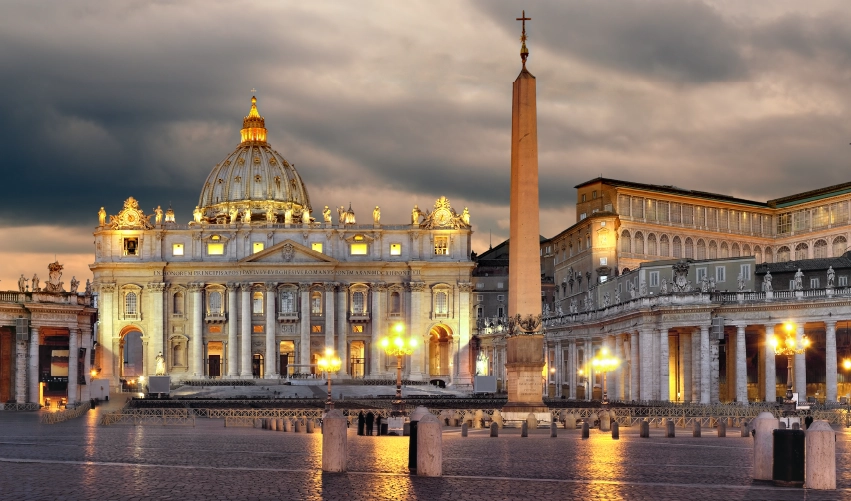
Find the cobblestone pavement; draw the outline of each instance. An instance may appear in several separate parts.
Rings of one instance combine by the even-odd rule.
[[[0,500],[205,500],[336,499],[518,500],[522,499],[735,500],[778,500],[851,499],[851,462],[848,455],[851,433],[840,428],[837,443],[838,491],[781,488],[752,481],[752,439],[738,437],[738,430],[729,429],[727,438],[718,438],[712,430],[704,430],[703,438],[692,438],[690,430],[678,429],[679,438],[666,439],[662,429],[651,429],[651,439],[639,439],[637,429],[621,428],[621,440],[613,441],[609,435],[592,430],[591,439],[582,440],[579,430],[559,430],[559,437],[550,439],[548,430],[533,430],[528,438],[520,438],[518,429],[503,429],[500,438],[490,438],[487,430],[470,430],[470,436],[462,439],[458,428],[444,429],[444,477],[432,478],[409,476],[407,469],[407,437],[359,437],[350,429],[348,474],[321,473],[321,434],[274,432],[250,428],[225,428],[221,420],[198,419],[195,426],[96,426],[100,410],[92,411],[82,418],[54,425],[39,425],[37,413],[0,412]]]

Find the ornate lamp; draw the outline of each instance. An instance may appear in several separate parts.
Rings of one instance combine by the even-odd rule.
[[[591,361],[595,372],[600,372],[603,376],[603,391],[602,406],[608,406],[607,387],[607,372],[615,370],[620,365],[620,360],[610,354],[607,348],[603,347]]]
[[[327,399],[325,405],[326,411],[333,409],[333,403],[331,393],[331,374],[339,370],[342,363],[339,357],[334,356],[334,350],[330,348],[326,348],[325,355],[317,360],[317,364],[320,370],[325,372],[327,377]]]
[[[395,334],[390,337],[386,337],[381,340],[381,345],[387,355],[393,357],[397,357],[397,375],[396,394],[391,415],[396,417],[405,415],[402,398],[401,387],[401,381],[402,357],[412,354],[416,347],[416,340],[413,338],[404,339],[404,324],[398,323],[392,327]]]
[[[791,400],[793,396],[794,381],[793,358],[795,355],[804,353],[809,346],[810,342],[806,336],[802,336],[801,342],[797,341],[795,335],[796,326],[792,323],[787,323],[783,325],[786,332],[785,340],[782,341],[773,335],[770,341],[774,349],[776,355],[787,357],[787,389],[786,396],[787,400]]]

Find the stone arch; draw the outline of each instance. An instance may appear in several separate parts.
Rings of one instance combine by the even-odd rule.
[[[655,234],[652,233],[647,236],[647,247],[646,254],[655,256],[658,255],[657,240]]]
[[[433,326],[429,329],[428,352],[428,364],[430,377],[441,376],[448,378],[451,374],[450,363],[452,359],[452,355],[453,333],[450,327],[445,324],[440,323]]]
[[[144,334],[143,330],[137,325],[131,324],[121,329],[118,336],[119,342],[119,354],[118,359],[119,369],[117,373],[123,378],[131,378],[146,375],[144,364],[145,357],[143,340]]]
[[[621,252],[627,253],[631,253],[631,236],[629,230],[624,230],[621,234]],[[572,250],[572,245],[571,248]],[[571,254],[572,256],[572,251]]]
[[[820,239],[815,242],[813,246],[813,258],[824,258],[828,257],[828,245],[826,240]]]
[[[786,262],[790,260],[790,256],[791,252],[788,246],[781,246],[776,253],[776,262]]]
[[[833,249],[833,257],[838,257],[844,254],[847,248],[847,239],[843,236],[839,236],[834,239],[832,243]]]
[[[703,239],[698,239],[696,247],[697,247],[696,258],[696,259],[703,260],[701,259],[706,259],[706,245]]]
[[[677,258],[683,258],[683,247],[682,242],[679,236],[675,236],[673,239],[672,252],[672,257]]]
[[[633,252],[636,254],[644,254],[644,238],[642,232],[639,231],[635,233],[633,245]]]
[[[662,234],[659,240],[659,255],[666,257],[670,256],[670,251],[669,238],[666,234]]]
[[[695,254],[694,251],[694,245],[692,240],[689,236],[685,241],[684,250],[684,257],[688,259],[693,259]]]
[[[796,245],[795,250],[795,260],[803,260],[809,258],[809,246],[803,242]]]

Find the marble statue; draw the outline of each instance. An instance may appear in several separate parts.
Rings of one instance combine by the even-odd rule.
[[[769,292],[773,291],[772,281],[772,277],[770,271],[767,271],[765,276],[763,280],[763,283],[762,288],[764,292]]]
[[[310,222],[310,212],[309,208],[304,208],[302,211],[302,223],[307,226]]]
[[[645,281],[641,281],[640,284],[639,294],[642,298],[643,297],[647,296],[648,291],[647,290],[647,285]]]
[[[102,206],[98,212],[99,222],[99,226],[104,226],[106,221],[106,215],[107,215],[105,210]]]
[[[239,209],[236,207],[232,207],[230,211],[230,220],[231,224],[234,224],[238,222],[239,213]]]
[[[158,205],[156,209],[154,209],[155,217],[155,224],[159,225],[160,224],[162,223],[163,213],[163,209],[162,211],[161,206]]]
[[[603,303],[602,307],[604,308],[608,308],[610,304],[610,293],[608,292],[606,292],[603,297]]]
[[[37,293],[40,289],[39,284],[39,279],[37,274],[34,274],[32,280],[32,291]]]
[[[156,357],[155,361],[155,375],[160,376],[166,375],[165,360],[161,351],[160,351]]]
[[[798,268],[798,269],[794,276],[794,286],[796,291],[799,291],[803,290],[803,278],[804,274],[802,272],[800,268]]]
[[[70,284],[70,292],[73,293],[77,293],[78,288],[80,283],[73,275]]]
[[[560,317],[564,315],[563,309],[561,305],[561,302],[558,302],[557,306],[556,304],[556,315]]]
[[[92,287],[91,283],[89,279],[86,280],[85,289],[85,294],[87,295],[91,295],[92,293]]]
[[[331,212],[329,208],[330,207],[326,205],[324,208],[323,213],[323,217],[324,221],[327,225],[331,223]]]
[[[373,216],[374,224],[379,224],[381,215],[380,209],[379,205],[378,207],[377,205],[373,211]]]
[[[266,214],[266,219],[268,223],[274,223],[275,221],[275,217],[274,206],[270,205],[267,207]]]
[[[422,213],[418,207],[416,204],[412,211],[412,224],[416,226],[419,222],[420,217]]]
[[[737,279],[738,290],[739,292],[744,291],[745,285],[745,281],[742,273],[739,273]]]
[[[26,292],[26,288],[28,280],[25,278],[23,274],[22,273],[18,281],[19,292]]]
[[[291,203],[287,203],[284,213],[284,223],[287,224],[292,224],[293,207]]]
[[[712,292],[716,291],[716,282],[715,277],[710,277],[709,280],[709,291]]]
[[[707,275],[703,275],[703,276],[700,281],[701,292],[705,293],[710,291],[709,290],[709,278]]]
[[[576,299],[574,298],[572,298],[570,304],[570,313],[572,314],[576,314],[577,312],[577,308]]]
[[[467,207],[465,207],[462,213],[461,218],[462,221],[466,226],[470,226],[470,215]]]
[[[243,213],[243,223],[250,223],[251,219],[251,212],[250,208],[246,208]]]
[[[621,302],[621,298],[620,291],[619,289],[615,291],[615,296],[614,298],[615,304],[619,304]]]
[[[546,318],[550,316],[550,311],[549,304],[547,303],[545,303],[542,315]]]
[[[337,210],[339,217],[339,223],[342,227],[345,221],[345,208],[344,206],[340,206]]]
[[[200,223],[202,218],[202,212],[199,206],[196,206],[196,207],[193,212],[194,221],[197,223]]]
[[[660,292],[660,294],[664,294],[662,295],[668,294],[668,284],[667,279],[663,277],[661,281]]]
[[[634,282],[630,281],[628,286],[631,299],[635,299],[637,294],[636,288]]]
[[[833,288],[834,286],[835,276],[835,272],[832,267],[833,266],[829,266],[827,273],[827,288]]]

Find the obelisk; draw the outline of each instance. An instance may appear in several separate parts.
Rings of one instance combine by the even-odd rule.
[[[548,412],[542,398],[544,380],[542,372],[544,364],[543,337],[540,331],[541,299],[539,220],[538,158],[535,78],[526,68],[528,53],[526,45],[525,21],[529,19],[523,10],[522,21],[521,51],[522,69],[513,84],[510,197],[509,297],[508,306],[510,335],[507,340],[506,362],[508,401],[503,408],[504,413]]]

